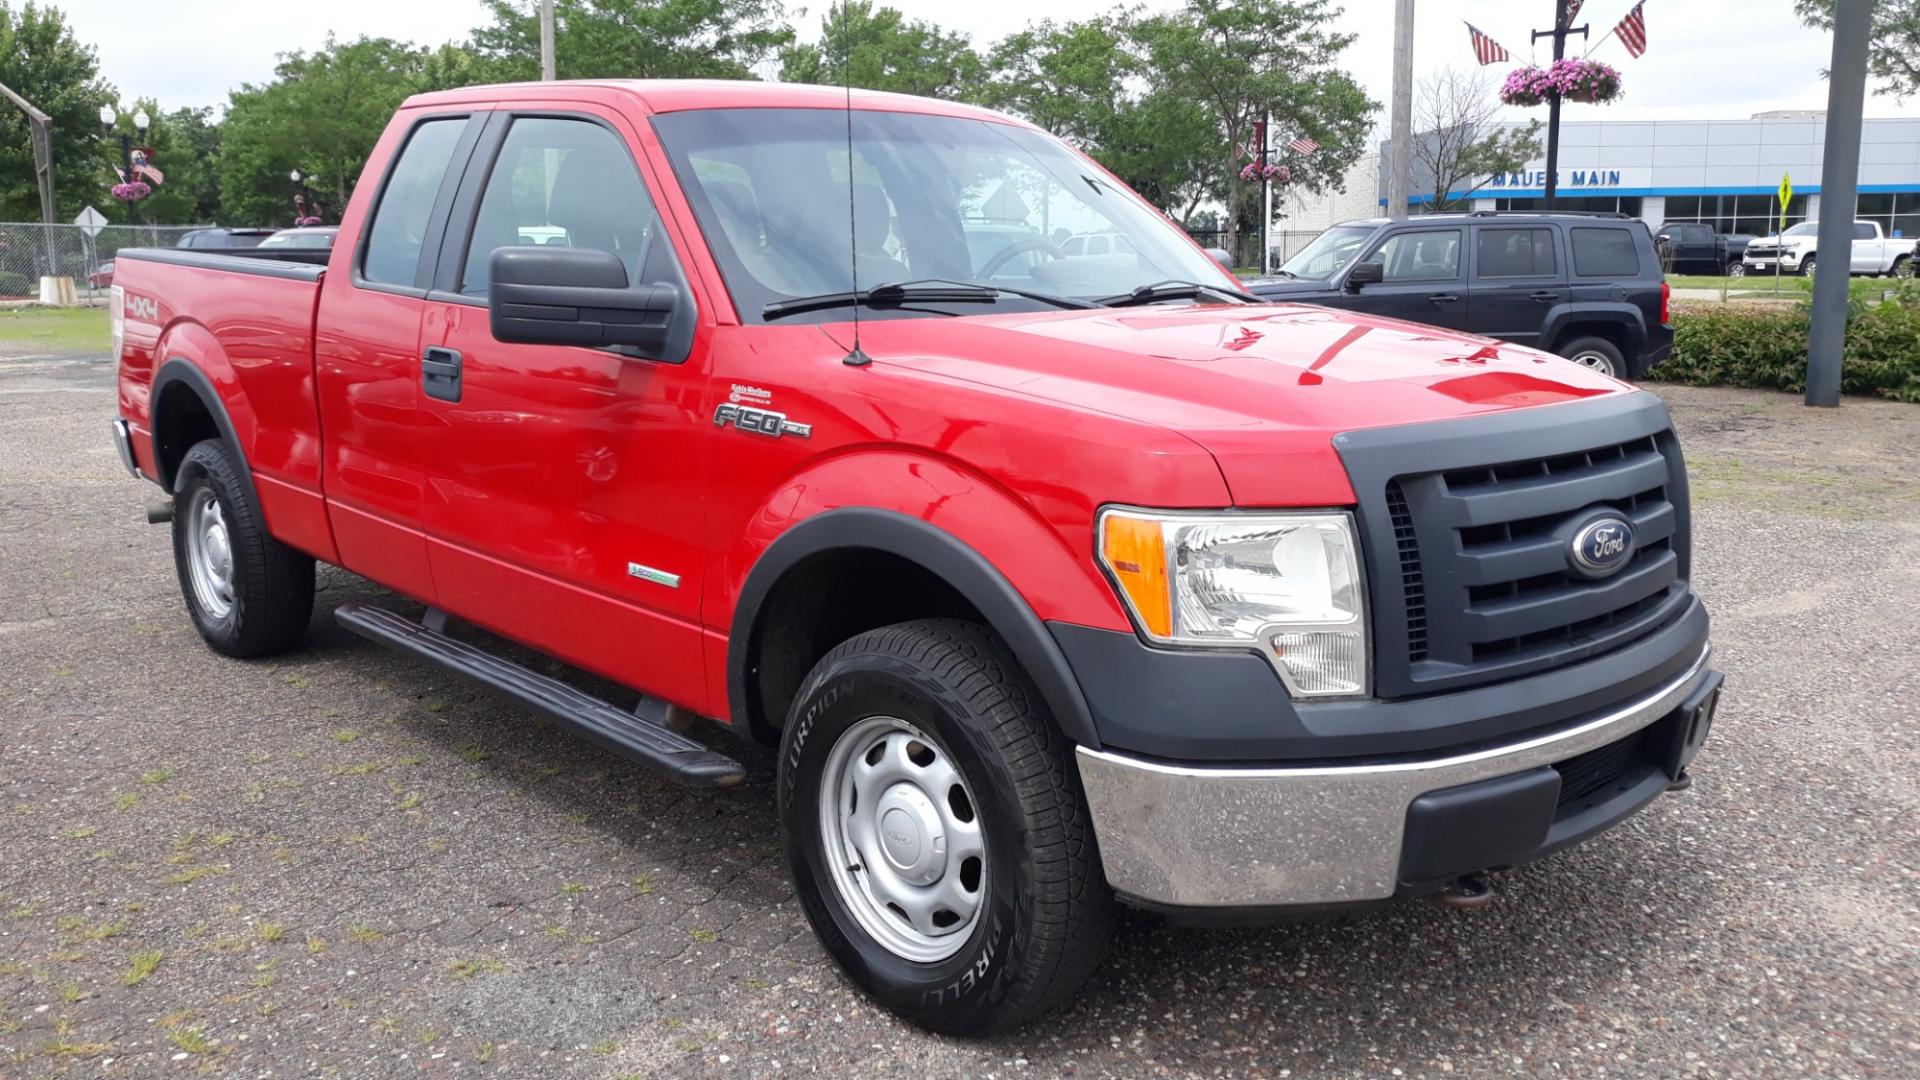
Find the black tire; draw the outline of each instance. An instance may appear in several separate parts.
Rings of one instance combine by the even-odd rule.
[[[1628,372],[1624,357],[1617,345],[1605,338],[1596,336],[1587,336],[1566,341],[1556,350],[1559,355],[1615,378],[1628,379]]]
[[[1729,262],[1726,268],[1726,276],[1732,278],[1743,278],[1747,276],[1747,272],[1743,261],[1739,260],[1734,260]]]
[[[840,645],[815,665],[794,703],[782,738],[778,795],[783,837],[797,894],[820,941],[855,985],[882,1005],[921,1027],[951,1035],[1011,1030],[1068,1000],[1098,965],[1116,918],[1068,741],[1051,721],[1029,680],[1003,642],[979,625],[955,620],[922,620],[871,630]],[[911,961],[873,938],[850,909],[829,869],[820,792],[839,736],[876,716],[901,718],[932,738],[957,767],[974,801],[986,846],[979,916],[957,952],[932,962]]]
[[[175,505],[172,532],[176,569],[190,617],[210,648],[231,657],[250,658],[285,651],[299,644],[311,619],[315,587],[315,560],[271,537],[259,507],[233,453],[222,440],[201,441],[190,449],[178,469],[174,485]],[[191,509],[206,491],[218,508],[229,553],[231,601],[224,611],[213,608],[197,593],[192,570]]]
[[[1812,276],[1814,272],[1816,259],[1814,255],[1808,255],[1803,260],[1798,271],[1801,276]]]
[[[1897,256],[1889,272],[1890,276],[1897,278],[1911,278],[1915,275],[1911,257],[1905,255]]]

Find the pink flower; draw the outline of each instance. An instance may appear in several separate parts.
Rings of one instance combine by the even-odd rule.
[[[110,193],[113,197],[124,202],[132,202],[146,198],[152,193],[152,187],[143,181],[135,181],[119,183],[112,186]]]

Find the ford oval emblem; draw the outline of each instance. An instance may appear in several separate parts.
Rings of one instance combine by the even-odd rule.
[[[1569,554],[1573,567],[1587,577],[1602,578],[1616,573],[1630,561],[1634,550],[1632,526],[1617,515],[1595,519],[1580,529],[1571,540]]]

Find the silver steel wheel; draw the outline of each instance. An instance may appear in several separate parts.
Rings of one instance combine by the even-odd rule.
[[[185,527],[189,574],[195,600],[207,617],[214,620],[226,619],[234,605],[234,567],[231,539],[221,506],[212,489],[204,486],[196,489],[186,510]]]
[[[819,798],[821,831],[835,892],[860,925],[875,941],[902,959],[929,964],[951,957],[963,947],[980,916],[985,893],[986,851],[976,803],[956,764],[937,742],[904,720],[876,715],[858,722],[837,738],[823,770]]]
[[[1610,377],[1616,377],[1617,373],[1610,357],[1603,353],[1596,350],[1582,350],[1568,358],[1580,365],[1597,371]]]

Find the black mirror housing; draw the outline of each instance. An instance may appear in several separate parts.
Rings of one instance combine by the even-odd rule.
[[[677,285],[662,283],[629,286],[624,263],[614,254],[596,249],[549,246],[518,246],[497,248],[490,257],[489,309],[492,337],[505,343],[627,347],[648,358],[680,363],[691,349],[693,308]]]
[[[1349,272],[1345,282],[1345,287],[1350,290],[1357,291],[1365,285],[1378,284],[1385,280],[1384,265],[1378,262],[1362,262],[1354,266]]]

